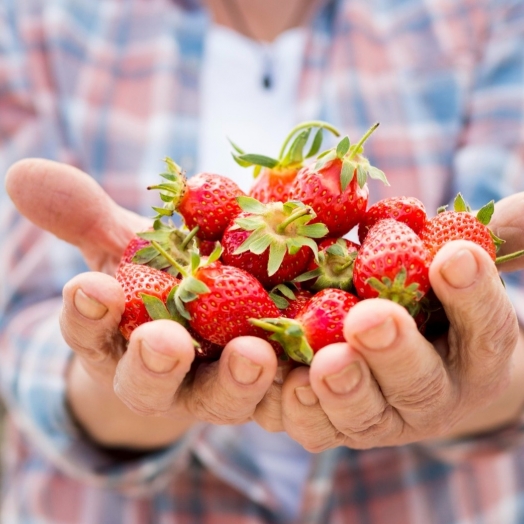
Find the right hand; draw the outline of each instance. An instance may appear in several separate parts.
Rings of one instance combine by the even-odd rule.
[[[125,247],[136,231],[148,228],[151,222],[118,206],[91,177],[73,167],[41,159],[26,159],[13,165],[7,174],[6,185],[8,193],[21,214],[37,226],[78,247],[93,271],[75,276],[64,288],[60,324],[64,338],[75,354],[67,378],[68,399],[73,413],[93,439],[104,445],[146,449],[169,445],[198,421],[220,424],[240,424],[256,418],[266,429],[280,429],[281,419],[278,404],[269,400],[280,386],[274,382],[277,369],[277,359],[271,346],[263,340],[252,337],[237,338],[226,346],[219,361],[199,366],[195,373],[190,372],[195,356],[190,334],[176,322],[162,320],[143,324],[134,331],[127,347],[117,328],[124,308],[124,294],[119,284],[112,276]]]

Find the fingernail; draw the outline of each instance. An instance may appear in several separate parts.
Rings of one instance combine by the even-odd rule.
[[[459,289],[468,287],[475,281],[479,269],[477,261],[473,254],[467,249],[461,249],[449,260],[444,263],[440,270],[441,274],[448,284],[451,286]]]
[[[396,339],[398,334],[397,326],[393,318],[388,317],[385,321],[368,329],[367,330],[355,333],[355,336],[360,343],[367,348],[377,350],[391,346]]]
[[[142,341],[140,345],[140,351],[141,357],[146,367],[151,371],[157,373],[166,373],[171,371],[175,368],[179,361],[178,359],[156,351],[151,348],[146,342]]]
[[[98,301],[86,295],[80,288],[76,290],[74,297],[74,304],[78,312],[83,316],[91,320],[98,320],[102,318],[106,313],[108,311],[107,307]]]
[[[258,379],[262,371],[262,367],[259,365],[254,363],[250,360],[237,352],[233,352],[229,359],[229,369],[234,379],[239,383],[243,385],[251,385]]]
[[[303,405],[309,407],[314,406],[318,402],[318,398],[312,389],[310,385],[305,386],[300,386],[295,388],[295,394],[299,402]]]
[[[278,365],[276,373],[273,382],[279,385],[283,384],[285,379],[291,370],[291,361],[288,361]]]
[[[347,394],[360,382],[362,375],[362,371],[360,362],[356,361],[347,366],[338,373],[326,376],[324,380],[328,388],[335,394]]]

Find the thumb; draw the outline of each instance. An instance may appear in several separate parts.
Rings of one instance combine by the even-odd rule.
[[[118,206],[93,178],[73,166],[42,159],[32,158],[22,160],[12,165],[6,176],[6,190],[19,212],[37,226],[65,241],[80,248],[86,260],[93,270],[101,270],[109,259],[118,259],[135,232],[148,226],[149,222],[145,219]]]

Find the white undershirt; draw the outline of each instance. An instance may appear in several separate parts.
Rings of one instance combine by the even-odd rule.
[[[226,175],[235,180],[244,191],[252,184],[252,170],[239,167],[231,157],[232,149],[228,141],[228,137],[246,152],[276,157],[284,139],[296,123],[296,102],[306,38],[305,30],[301,28],[292,29],[285,32],[266,48],[270,58],[273,83],[271,89],[264,89],[262,82],[264,67],[264,48],[258,43],[222,26],[212,26],[206,37],[201,82],[199,149],[198,171],[207,171]]]
[[[273,82],[270,89],[263,88],[264,58],[263,49],[261,45],[229,29],[215,25],[208,31],[205,43],[200,96],[201,116],[200,120],[198,172],[205,171],[223,174],[235,180],[245,192],[252,183],[252,170],[239,167],[232,158],[228,137],[248,153],[256,153],[276,157],[284,139],[296,123],[295,108],[306,37],[304,29],[292,29],[282,34],[268,47],[272,63]],[[266,432],[253,422],[239,428],[246,442],[251,442],[252,454],[264,480],[281,504],[289,519],[297,516],[302,499],[302,489],[309,470],[310,455],[284,433],[271,434]]]

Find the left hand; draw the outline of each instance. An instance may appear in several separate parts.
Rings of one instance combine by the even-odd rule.
[[[455,241],[445,246],[436,256],[429,271],[433,289],[442,302],[450,322],[449,333],[432,344],[419,333],[413,320],[405,309],[390,301],[378,299],[362,301],[350,311],[345,324],[346,343],[331,345],[317,353],[310,368],[301,366],[291,371],[282,386],[280,428],[276,422],[274,402],[267,400],[259,405],[255,418],[267,429],[285,429],[289,435],[310,451],[315,452],[342,445],[358,449],[397,445],[439,437],[484,431],[516,419],[524,400],[524,393],[518,385],[524,378],[524,346],[514,310],[501,283],[497,269],[485,251],[471,242]],[[524,194],[519,194],[500,202],[493,218],[493,229],[507,239],[510,252],[523,248],[524,228]],[[511,262],[511,270],[524,268],[524,259]],[[500,409],[490,409],[501,399],[505,399]],[[272,413],[272,424],[268,427],[266,415]],[[481,413],[480,423],[473,417]]]

